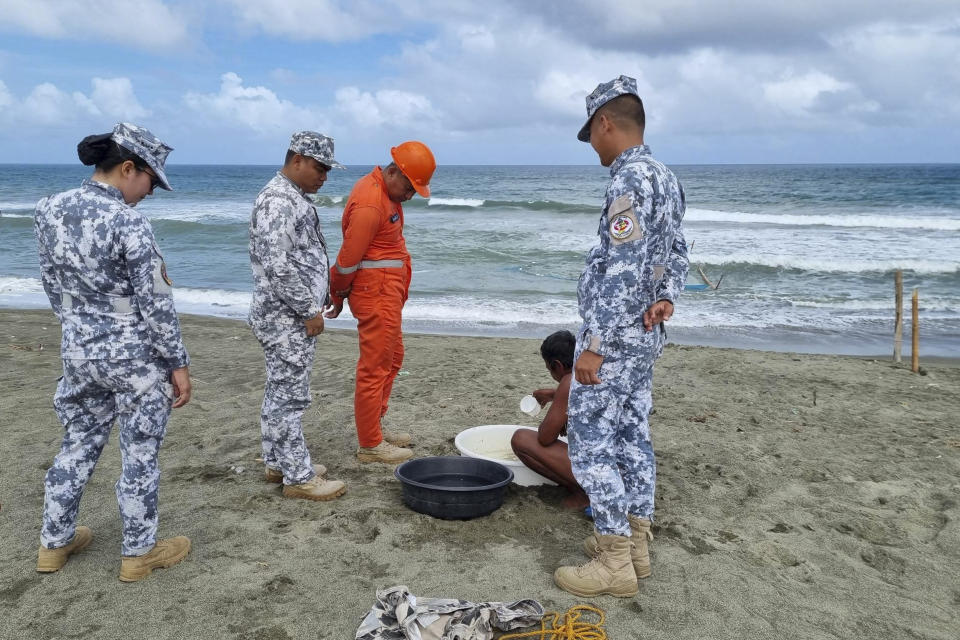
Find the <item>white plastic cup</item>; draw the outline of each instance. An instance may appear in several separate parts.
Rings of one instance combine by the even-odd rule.
[[[534,396],[528,395],[522,398],[520,402],[520,410],[524,413],[532,417],[536,417],[541,411],[541,406]]]

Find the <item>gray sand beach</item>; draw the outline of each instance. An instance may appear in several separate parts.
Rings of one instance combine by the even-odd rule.
[[[194,400],[173,415],[161,456],[161,536],[188,535],[195,546],[185,562],[136,584],[119,583],[120,525],[113,486],[119,474],[119,454],[113,437],[83,498],[79,521],[94,529],[94,543],[54,575],[35,573],[44,477],[62,435],[51,401],[59,372],[59,325],[49,311],[0,311],[0,638],[222,638],[256,640],[351,638],[379,588],[405,583],[415,595],[487,601],[539,600],[548,610],[564,610],[583,601],[554,587],[551,573],[560,564],[584,561],[579,543],[592,527],[582,513],[561,509],[559,487],[511,487],[502,508],[487,517],[468,521],[441,521],[406,509],[392,467],[356,463],[351,391],[358,345],[353,331],[328,331],[319,342],[305,433],[314,458],[349,486],[345,496],[328,504],[289,500],[263,481],[258,424],[264,374],[262,353],[247,326],[236,320],[184,316],[184,338],[193,358]],[[900,638],[955,640],[960,633],[960,369],[947,363],[924,364],[925,376],[882,360],[670,345],[656,368],[652,428],[658,463],[657,512],[652,549],[653,573],[634,598],[600,597],[591,602],[606,612],[609,638],[682,639],[801,638],[805,639]],[[407,335],[404,371],[395,384],[388,423],[415,435],[417,456],[456,454],[452,438],[465,427],[494,423],[536,424],[517,410],[519,397],[550,382],[534,340]]]

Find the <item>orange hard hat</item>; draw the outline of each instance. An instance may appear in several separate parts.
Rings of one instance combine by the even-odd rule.
[[[435,159],[430,149],[420,141],[408,141],[391,148],[391,155],[394,162],[401,171],[410,181],[417,193],[426,198],[430,196],[429,182],[436,168]]]

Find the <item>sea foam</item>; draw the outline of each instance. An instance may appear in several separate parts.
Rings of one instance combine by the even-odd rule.
[[[922,216],[906,217],[887,215],[868,215],[839,213],[827,215],[767,214],[722,211],[696,208],[688,208],[684,221],[693,222],[718,222],[748,224],[761,224],[791,226],[814,226],[883,228],[896,229],[920,229],[940,231],[960,231],[960,219]]]

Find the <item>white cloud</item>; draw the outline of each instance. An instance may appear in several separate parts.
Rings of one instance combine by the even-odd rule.
[[[16,126],[47,126],[68,124],[89,120],[93,124],[104,125],[103,120],[140,120],[151,113],[140,104],[134,93],[132,83],[127,77],[114,78],[93,78],[91,82],[93,89],[89,96],[79,91],[68,93],[49,82],[38,84],[21,100],[12,95],[4,84],[0,81],[0,106],[4,106],[2,122]]]
[[[94,117],[102,115],[102,113],[93,100],[77,90],[71,94],[71,96],[76,106],[87,114]]]
[[[336,101],[335,108],[361,127],[381,128],[379,127],[423,129],[435,126],[438,117],[429,99],[422,95],[405,91],[385,89],[374,92],[362,91],[356,87],[349,86],[338,89],[335,95]]]
[[[199,34],[210,38],[211,60],[180,60],[172,53],[148,62],[141,71],[154,75],[150,105],[164,121],[201,143],[224,127],[278,140],[297,127],[332,131],[345,143],[378,146],[406,130],[477,160],[496,162],[500,152],[521,163],[526,156],[575,162],[579,152],[590,153],[573,138],[585,115],[583,97],[599,83],[624,73],[636,77],[647,109],[648,137],[655,146],[665,139],[693,140],[702,148],[722,148],[734,139],[766,153],[768,140],[865,131],[879,139],[891,131],[960,131],[960,9],[955,0],[918,0],[906,4],[889,0],[812,0],[805,4],[758,1],[712,4],[697,0],[667,0],[655,5],[626,0],[490,0],[484,4],[435,0],[146,0],[136,8],[169,16],[143,30],[102,15],[107,8],[123,12],[120,1],[0,0],[4,7],[0,33],[11,30],[54,38],[91,38],[127,42],[140,38],[156,49],[155,32],[180,32],[180,41]],[[148,114],[130,85],[119,82],[71,93],[64,85],[27,89],[40,81],[10,74],[12,69],[30,69],[30,54],[0,52],[0,72],[19,95],[0,85],[0,123],[25,122],[59,115],[78,120]],[[185,95],[180,83],[212,68],[237,71]],[[254,60],[258,80],[243,84],[245,66],[214,66],[244,54]],[[110,69],[124,63],[106,57],[100,66]],[[198,17],[186,32],[184,12]],[[942,148],[948,146],[933,134],[922,134]],[[325,45],[366,39],[371,44]],[[38,108],[34,115],[24,106],[29,98]]]
[[[839,92],[851,88],[850,83],[842,82],[823,72],[815,70],[801,75],[789,74],[781,80],[763,84],[763,93],[766,100],[782,111],[795,115],[804,115],[816,102],[822,94]]]
[[[336,0],[226,0],[233,8],[242,24],[262,31],[270,35],[285,36],[300,40],[318,40],[337,42],[359,39],[379,33],[395,32],[402,29],[408,3],[396,0],[385,2],[358,0],[343,2]]]
[[[232,71],[221,75],[221,85],[218,93],[204,94],[190,92],[184,96],[185,103],[207,122],[241,126],[261,134],[274,134],[279,131],[302,129],[318,129],[323,130],[326,120],[318,110],[299,106],[288,100],[281,99],[271,89],[261,86],[244,86],[242,78]]]
[[[739,0],[735,2],[706,2],[702,0],[666,0],[655,3],[620,0],[566,0],[560,12],[556,0],[529,0],[512,6],[574,40],[598,49],[645,52],[651,54],[681,51],[703,47],[718,47],[742,51],[812,51],[821,49],[827,36],[853,28],[884,21],[901,23],[915,21],[922,16],[942,24],[954,21],[960,13],[955,0],[916,0],[906,3],[901,0],[807,0],[803,2],[770,2],[766,0]]]
[[[927,126],[934,123],[958,126],[957,119],[960,114],[960,49],[960,17],[952,22],[943,23],[893,24],[888,23],[868,25],[839,34],[830,41],[836,59],[841,60],[849,75],[854,78],[868,100],[880,106],[872,111],[875,115],[870,121]]]
[[[71,120],[75,119],[74,109],[77,105],[70,96],[61,91],[51,83],[43,83],[36,86],[23,101],[21,113],[32,124],[57,124],[67,119]]]
[[[94,2],[86,2],[78,0],[5,0],[2,4],[3,18],[0,22],[0,31],[20,30],[45,38],[101,41],[105,40],[141,48],[158,50],[182,44],[187,41],[187,24],[160,0],[98,0]]]
[[[547,71],[541,79],[536,83],[535,96],[545,108],[555,110],[572,116],[584,114],[585,98],[591,91],[590,86],[596,79],[580,71],[571,72],[554,69]]]
[[[459,39],[464,50],[478,52],[490,52],[495,50],[497,46],[496,36],[486,27],[482,25],[466,25],[457,29]]]
[[[100,112],[112,119],[126,121],[136,121],[148,116],[151,113],[140,104],[134,93],[131,81],[126,77],[112,79],[96,78],[92,79],[93,89],[90,99]]]

